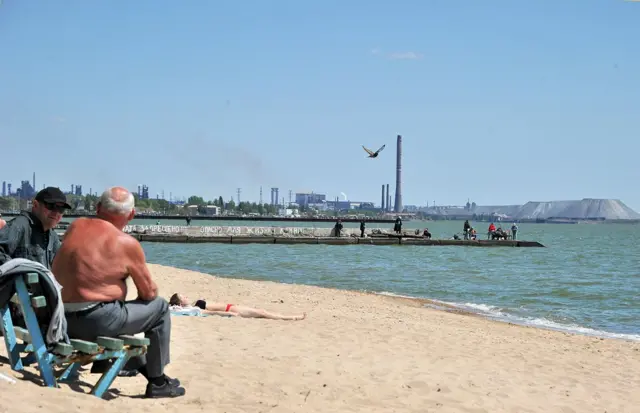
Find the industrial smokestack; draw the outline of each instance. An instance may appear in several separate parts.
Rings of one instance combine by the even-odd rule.
[[[386,207],[385,211],[390,211],[390,199],[389,184],[386,184]]]
[[[381,210],[384,211],[385,207],[385,186],[386,185],[382,184],[382,188],[381,203]]]
[[[402,198],[402,183],[401,185],[402,177],[402,139],[401,135],[397,135],[397,149],[396,172],[395,202],[394,209],[395,212],[400,213],[403,211]]]

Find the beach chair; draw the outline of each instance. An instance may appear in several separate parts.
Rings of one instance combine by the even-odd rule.
[[[8,304],[0,309],[2,320],[1,328],[4,338],[11,367],[15,371],[21,371],[27,366],[36,363],[45,385],[49,387],[59,387],[58,383],[71,382],[78,378],[78,372],[81,366],[98,360],[112,360],[111,366],[101,377],[90,392],[101,399],[127,361],[132,357],[145,354],[149,343],[148,339],[131,336],[107,337],[98,337],[95,342],[72,339],[68,343],[62,342],[47,345],[43,337],[43,328],[46,333],[51,317],[48,310],[46,298],[40,285],[40,275],[37,271],[17,275],[14,280],[15,293],[10,301],[21,311],[23,320],[14,320]],[[63,371],[56,378],[56,370]],[[22,323],[25,327],[15,326]]]

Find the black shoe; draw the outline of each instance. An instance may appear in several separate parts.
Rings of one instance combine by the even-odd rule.
[[[178,378],[171,378],[165,375],[165,379],[166,379],[170,386],[174,387],[178,387],[182,384],[181,383]]]
[[[183,396],[185,395],[186,391],[183,387],[175,386],[169,381],[176,379],[172,379],[166,378],[164,384],[160,386],[158,386],[150,382],[147,385],[145,393],[145,398],[171,398]]]

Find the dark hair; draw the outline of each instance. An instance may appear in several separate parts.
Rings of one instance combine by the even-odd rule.
[[[178,293],[174,293],[170,298],[169,303],[172,306],[179,306],[181,305],[181,301]]]

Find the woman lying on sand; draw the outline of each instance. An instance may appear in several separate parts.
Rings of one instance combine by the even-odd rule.
[[[202,314],[214,315],[239,316],[245,318],[264,318],[276,320],[302,320],[306,318],[306,312],[301,315],[290,316],[267,312],[266,310],[253,308],[244,306],[239,306],[234,304],[208,303],[203,300],[198,300],[190,306],[187,296],[176,293],[171,296],[169,303],[171,307],[179,307],[183,309],[191,307],[196,307],[202,310]]]

